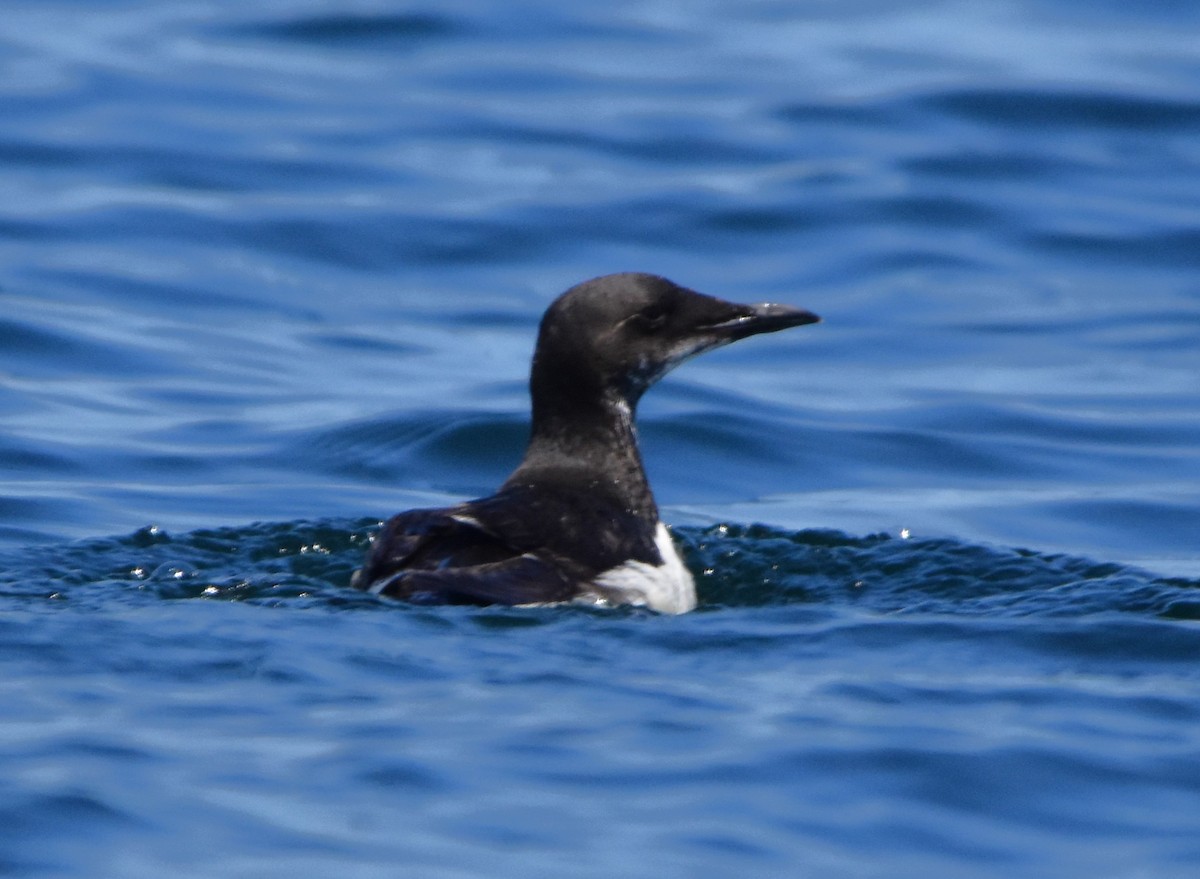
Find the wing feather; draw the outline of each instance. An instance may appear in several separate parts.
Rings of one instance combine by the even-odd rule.
[[[527,547],[516,546],[477,520],[466,505],[453,508],[409,511],[392,518],[382,527],[362,568],[355,573],[352,586],[374,593],[429,604],[524,604],[558,602],[571,598],[575,591],[568,573],[551,559],[530,553]]]

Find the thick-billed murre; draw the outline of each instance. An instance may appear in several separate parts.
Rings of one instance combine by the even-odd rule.
[[[666,613],[684,613],[696,607],[695,585],[661,522],[636,443],[634,415],[640,395],[670,369],[693,355],[749,336],[817,322],[820,318],[807,311],[776,304],[743,305],[700,294],[652,274],[624,273],[597,277],[569,289],[550,305],[542,319],[531,371],[532,429],[522,462],[494,495],[445,508],[411,510],[384,523],[353,583],[358,589],[419,603],[528,605],[577,601],[645,606]]]

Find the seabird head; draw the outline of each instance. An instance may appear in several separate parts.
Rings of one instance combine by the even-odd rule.
[[[661,277],[643,273],[621,273],[597,277],[569,289],[548,307],[541,323],[531,381],[537,407],[539,393],[573,397],[618,394],[631,408],[643,392],[672,368],[696,354],[754,335],[817,322],[819,317],[805,310],[777,304],[737,304],[690,290]]]

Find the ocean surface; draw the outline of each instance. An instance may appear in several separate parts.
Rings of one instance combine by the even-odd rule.
[[[603,4],[280,0],[5,0],[0,38],[0,876],[126,879],[213,877],[700,877],[1178,879],[1200,875],[1200,8],[1192,2],[620,0]],[[643,454],[661,506],[699,583],[700,609],[678,618],[629,609],[417,608],[352,592],[347,583],[378,523],[394,511],[489,493],[519,458],[527,431],[526,375],[538,318],[553,296],[582,279],[619,270],[646,270],[736,301],[782,301],[819,312],[824,323],[742,343],[685,365],[647,395],[639,413]]]

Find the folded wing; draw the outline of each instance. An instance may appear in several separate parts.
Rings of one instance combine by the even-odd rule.
[[[577,593],[571,577],[552,555],[515,545],[474,518],[468,505],[444,509],[412,510],[390,519],[381,530],[362,569],[354,575],[353,586],[373,593],[425,604],[528,604],[567,601]]]

